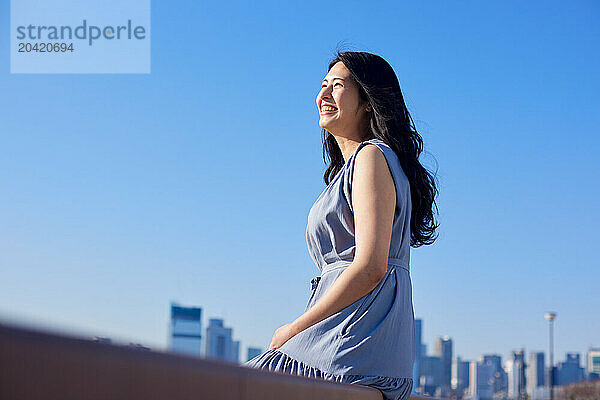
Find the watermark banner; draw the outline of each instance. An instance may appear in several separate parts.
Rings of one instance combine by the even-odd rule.
[[[42,2],[38,0],[11,0],[10,48],[11,54],[11,73],[150,73],[150,0],[76,0],[50,0]]]

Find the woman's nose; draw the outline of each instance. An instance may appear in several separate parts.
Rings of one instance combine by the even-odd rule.
[[[331,89],[330,89],[327,87],[323,89],[321,93],[321,98],[326,99],[331,99]]]

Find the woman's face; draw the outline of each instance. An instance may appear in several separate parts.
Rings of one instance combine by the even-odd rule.
[[[361,127],[364,123],[366,114],[365,105],[361,103],[358,88],[352,77],[350,72],[341,61],[335,64],[327,74],[322,82],[322,87],[316,99],[320,115],[319,125],[324,129],[333,134],[354,139],[362,139]]]

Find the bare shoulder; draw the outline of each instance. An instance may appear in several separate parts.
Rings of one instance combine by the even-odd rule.
[[[385,157],[381,149],[376,145],[372,143],[368,143],[361,149],[360,149],[356,155],[356,163],[360,160],[374,160],[379,159],[385,161]]]
[[[359,150],[356,156],[352,181],[353,186],[359,193],[358,195],[371,197],[371,200],[382,198],[394,204],[395,204],[396,190],[393,176],[385,156],[381,148],[376,145],[370,143]]]
[[[382,150],[376,144],[369,143],[359,150],[355,157],[354,174],[356,176],[361,176],[385,182],[393,179],[385,156]]]

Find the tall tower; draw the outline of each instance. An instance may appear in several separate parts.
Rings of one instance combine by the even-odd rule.
[[[209,320],[209,324],[206,330],[206,343],[205,354],[207,358],[215,359],[239,363],[239,341],[232,341],[232,328],[228,328],[224,327],[223,319],[211,318]]]
[[[509,377],[508,382],[508,394],[509,398],[518,399],[524,398],[526,395],[526,388],[525,369],[526,367],[524,353],[524,349],[512,351],[510,358],[507,363],[509,371],[508,372]]]
[[[469,364],[469,388],[468,392],[470,397],[474,398],[478,398],[480,395],[478,388],[479,374],[478,365],[479,365],[478,361],[471,361]]]
[[[537,394],[543,392],[543,390],[539,388],[544,388],[545,384],[545,357],[543,352],[530,352],[528,358],[527,375],[527,380],[526,385],[528,394],[531,399],[541,397]]]
[[[447,336],[442,337],[437,337],[435,344],[435,351],[434,355],[440,358],[442,368],[440,385],[445,387],[450,388],[451,383],[452,369],[452,340]]]
[[[182,353],[199,357],[203,356],[202,355],[201,339],[202,325],[201,321],[202,309],[197,307],[184,307],[175,303],[171,303],[170,334],[170,350],[173,352]]]
[[[508,384],[506,374],[502,366],[502,359],[501,355],[497,354],[485,354],[480,356],[480,363],[487,367],[484,369],[486,373],[490,374],[487,379],[490,386],[493,394],[500,392],[506,392]]]
[[[451,387],[455,390],[462,396],[464,390],[469,387],[469,361],[463,361],[459,356],[453,358],[452,368],[452,372]]]

